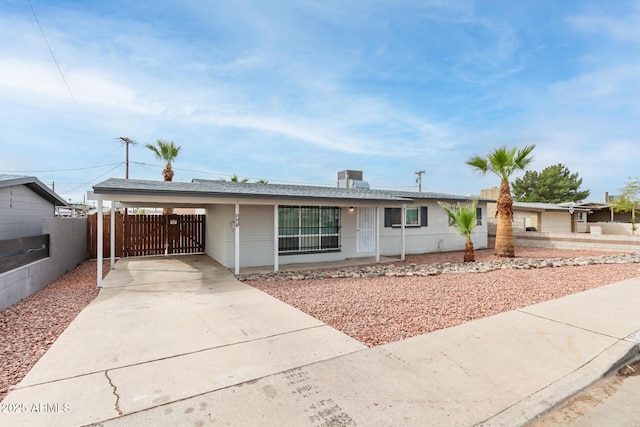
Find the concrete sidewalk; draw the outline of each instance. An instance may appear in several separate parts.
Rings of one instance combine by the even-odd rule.
[[[231,274],[206,256],[163,259],[124,259],[108,276],[98,298],[82,312],[14,391],[1,404],[15,413],[0,413],[0,425],[82,425],[100,422],[103,426],[154,425],[289,425],[293,426],[414,425],[470,426],[475,425],[522,425],[601,377],[614,366],[638,355],[638,342],[631,336],[640,329],[640,278],[633,279],[371,349],[299,311],[235,280]],[[49,404],[48,411],[34,412],[38,404]]]

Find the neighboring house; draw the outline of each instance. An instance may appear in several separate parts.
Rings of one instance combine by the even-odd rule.
[[[591,210],[579,204],[569,203],[558,204],[546,203],[522,202],[513,202],[513,209],[514,229],[524,230],[533,228],[537,231],[548,232],[588,232],[587,219]]]
[[[223,265],[238,272],[240,267],[271,266],[276,270],[280,264],[334,261],[361,257],[402,256],[409,254],[459,250],[464,250],[465,239],[457,235],[438,202],[463,203],[469,201],[469,197],[446,194],[372,190],[363,182],[353,183],[351,171],[350,188],[244,183],[194,179],[191,183],[111,179],[95,185],[88,198],[97,200],[100,207],[104,201],[118,202],[119,206],[142,207],[204,208],[206,217],[206,253]],[[476,248],[487,248],[486,200],[480,199],[478,213],[478,226],[472,236]]]
[[[86,259],[86,218],[55,218],[55,208],[67,205],[63,199],[35,177],[8,175],[0,175],[0,311],[42,288]]]
[[[610,203],[587,202],[575,203],[571,202],[561,203],[513,202],[513,212],[514,230],[523,231],[528,228],[543,232],[571,232],[586,233],[590,231],[590,224],[600,222],[614,222],[614,214]],[[494,188],[481,190],[481,197],[496,200],[500,189]],[[496,212],[496,204],[490,201],[487,206],[489,220],[493,223]],[[615,221],[628,222],[629,215],[615,213]]]
[[[39,180],[35,177],[10,175],[0,175],[0,240],[37,235],[42,234],[43,219],[55,217],[55,206],[66,206],[66,202]]]

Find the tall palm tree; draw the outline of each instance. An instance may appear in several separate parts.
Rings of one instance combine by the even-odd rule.
[[[168,142],[158,139],[156,146],[149,143],[145,144],[145,147],[151,150],[155,154],[156,158],[164,160],[166,165],[162,172],[164,181],[172,181],[174,174],[172,167],[173,162],[179,153],[181,148],[180,146],[176,146],[173,141]],[[163,215],[173,215],[173,208],[163,208]]]
[[[495,255],[503,257],[515,257],[514,247],[513,226],[512,228],[513,215],[512,206],[513,202],[509,182],[509,178],[515,171],[524,170],[533,159],[531,153],[535,148],[535,143],[519,149],[503,146],[492,151],[484,157],[476,155],[470,158],[466,163],[483,174],[491,172],[497,175],[501,180],[500,190],[497,202],[497,226],[495,248]]]
[[[457,232],[461,235],[466,238],[465,250],[463,260],[465,262],[474,262],[475,260],[474,247],[471,239],[471,235],[477,223],[476,212],[477,210],[478,200],[474,200],[472,203],[463,205],[452,206],[439,202],[439,204],[447,213],[452,221]]]
[[[173,141],[168,142],[158,139],[156,146],[149,143],[145,144],[146,148],[150,149],[155,154],[156,158],[164,160],[166,164],[165,168],[162,172],[164,181],[172,181],[174,174],[172,167],[173,162],[179,153],[181,148],[180,146],[176,146]]]

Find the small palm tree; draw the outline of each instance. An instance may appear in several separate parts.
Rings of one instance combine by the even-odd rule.
[[[268,184],[268,180],[264,179],[259,179],[255,181],[255,183],[264,184]]]
[[[478,201],[474,200],[471,204],[452,206],[439,202],[439,204],[448,215],[458,233],[466,238],[465,251],[463,261],[466,262],[474,262],[475,260],[474,247],[471,239],[471,235],[477,223],[476,213],[477,209]]]
[[[249,179],[248,178],[240,179],[235,173],[231,178],[231,182],[241,182],[245,183],[249,181]]]
[[[476,155],[467,160],[467,164],[483,174],[490,171],[500,177],[501,181],[499,196],[497,202],[497,226],[495,248],[495,255],[502,257],[515,257],[513,230],[512,224],[513,218],[512,204],[513,204],[509,182],[509,178],[515,171],[524,170],[533,159],[530,155],[535,148],[535,145],[530,145],[519,149],[503,146],[494,150],[485,157]]]
[[[146,148],[150,149],[155,154],[156,158],[164,160],[166,164],[165,168],[162,172],[164,181],[172,181],[174,174],[172,167],[173,162],[179,153],[181,148],[180,146],[176,146],[173,141],[168,142],[158,139],[156,146],[149,143],[145,144]]]

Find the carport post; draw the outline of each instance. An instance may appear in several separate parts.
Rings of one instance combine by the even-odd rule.
[[[375,213],[376,233],[376,247],[375,262],[378,263],[380,262],[380,216],[381,218],[380,212],[382,208],[380,207],[376,207]]]
[[[274,206],[274,263],[274,272],[278,272],[279,268],[279,207],[277,203]]]
[[[235,246],[235,251],[234,255],[235,259],[234,263],[235,265],[235,274],[238,275],[240,274],[240,232],[239,227],[240,229],[239,212],[239,203],[235,203]]]
[[[100,288],[102,287],[102,271],[103,249],[103,203],[102,199],[98,199],[97,208],[97,287]]]
[[[401,261],[405,261],[405,250],[406,238],[405,234],[406,216],[406,204],[403,204],[402,207],[401,230],[402,228],[401,237],[402,244],[401,253]]]
[[[112,201],[111,209],[110,222],[110,268],[113,270],[115,267],[115,209],[115,201]]]

